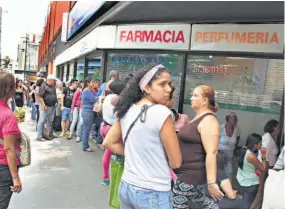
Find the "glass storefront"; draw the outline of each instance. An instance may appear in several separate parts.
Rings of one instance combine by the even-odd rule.
[[[238,124],[241,130],[241,136],[240,145],[244,144],[247,136],[251,133],[256,133],[263,134],[264,125],[271,119],[279,120],[284,86],[284,60],[252,58],[217,56],[200,56],[188,55],[183,112],[194,118],[195,114],[191,107],[190,100],[191,94],[195,87],[204,84],[213,87],[215,91],[216,101],[220,107],[217,113],[217,117],[221,125],[225,123],[225,117],[231,112],[236,112],[238,119]]]
[[[100,80],[101,70],[101,57],[97,57],[97,58],[90,60],[88,60],[88,77],[92,77],[94,79]]]
[[[78,60],[77,63],[77,67],[76,71],[77,75],[76,74],[76,79],[81,80],[85,79],[84,78],[84,71],[85,61],[83,58],[82,60]]]
[[[158,54],[154,53],[109,53],[108,56],[106,79],[109,80],[109,74],[111,70],[118,70],[120,75],[120,79],[123,80],[130,74],[134,74],[141,69],[145,68],[159,64],[163,64],[167,68],[169,69],[175,86],[176,87],[175,94],[176,95],[175,100],[174,108],[178,108],[179,95],[181,84],[181,76],[183,69],[183,64],[184,56],[177,54],[170,54],[162,53]]]

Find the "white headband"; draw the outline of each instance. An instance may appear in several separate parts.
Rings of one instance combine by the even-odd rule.
[[[154,67],[144,75],[139,84],[139,86],[142,92],[143,92],[145,88],[156,73],[159,69],[164,68],[166,68],[161,64],[159,65],[158,65]]]

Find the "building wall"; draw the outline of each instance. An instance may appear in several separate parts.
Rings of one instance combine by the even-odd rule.
[[[46,23],[44,27],[42,36],[42,40],[39,47],[38,58],[38,66],[41,66],[42,63],[47,61],[48,62],[53,62],[55,49],[54,51],[53,48],[57,45],[53,42],[55,41],[58,34],[60,33],[62,24],[62,17],[63,13],[68,12],[70,11],[73,6],[76,2],[74,1],[52,1],[49,6],[49,8],[47,12]],[[48,68],[50,69],[47,71],[52,73],[52,69]],[[48,51],[50,55],[49,57],[48,55]],[[53,51],[49,52],[51,49]]]

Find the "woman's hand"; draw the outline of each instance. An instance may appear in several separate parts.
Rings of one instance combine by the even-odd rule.
[[[262,155],[262,158],[265,158],[266,156],[267,149],[262,147],[260,150]]]
[[[22,184],[19,176],[15,178],[13,178],[13,186],[11,186],[11,191],[16,193],[20,193],[22,190]]]
[[[215,200],[213,201],[218,201],[222,199],[224,196],[224,195],[221,191],[219,187],[216,183],[212,184],[210,184],[208,185],[208,189],[210,196]]]

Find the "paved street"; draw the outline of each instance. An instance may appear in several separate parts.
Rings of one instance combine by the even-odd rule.
[[[40,142],[36,141],[35,123],[29,122],[20,124],[20,129],[31,136],[32,156],[32,165],[28,167],[21,169],[20,173],[23,185],[23,189],[22,193],[13,195],[9,209],[69,209],[73,208],[84,209],[108,209],[108,188],[101,185],[101,164],[102,150],[98,146],[95,153],[88,153],[81,151],[81,144],[76,143],[75,140],[69,141],[63,138],[58,138],[52,141]]]

